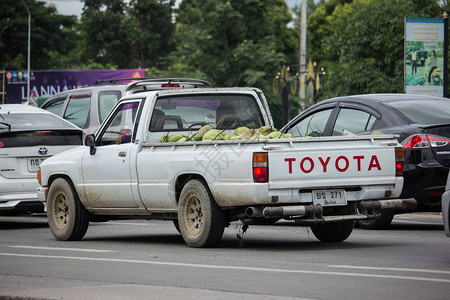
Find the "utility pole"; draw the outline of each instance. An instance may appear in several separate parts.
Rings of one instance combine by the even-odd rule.
[[[28,45],[27,64],[27,101],[29,101],[30,87],[30,50],[31,30],[31,14],[29,9],[24,0],[21,0],[24,5],[25,6],[28,13]]]
[[[300,82],[299,95],[300,99],[306,99],[305,92],[305,86],[306,60],[306,54],[307,32],[307,0],[302,0],[301,11],[300,33],[301,33],[300,41],[299,56],[299,70]]]
[[[443,89],[443,95],[444,97],[448,97],[448,49],[449,45],[448,34],[448,13],[445,11],[443,15],[444,21],[444,58],[443,71],[444,76]]]

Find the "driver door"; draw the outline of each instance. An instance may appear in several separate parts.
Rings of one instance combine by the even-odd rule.
[[[96,149],[95,154],[91,155],[88,150],[82,160],[82,171],[86,198],[93,208],[137,208],[138,206],[133,196],[132,189],[132,175],[130,171],[130,159],[132,150],[136,146],[132,142],[133,132],[135,119],[140,104],[140,100],[134,100],[122,103],[120,107],[116,109],[113,116],[107,120],[108,125],[104,127],[98,136],[96,136]]]

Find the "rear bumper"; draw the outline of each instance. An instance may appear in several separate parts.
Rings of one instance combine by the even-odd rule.
[[[41,202],[36,199],[32,200],[30,199],[26,199],[28,200],[17,200],[2,202],[0,202],[0,214],[19,213],[33,213],[44,212],[45,208],[44,203]]]
[[[7,212],[5,213],[14,212],[40,212],[44,211],[44,204],[39,200],[37,192],[38,183],[36,179],[31,179],[27,178],[21,179],[7,179],[3,177],[0,177],[0,212]]]
[[[393,210],[397,211],[402,210],[409,210],[413,209],[417,206],[417,202],[413,197],[408,199],[396,199],[376,200],[360,201],[357,207],[358,209],[358,213],[346,215],[332,215],[324,216],[324,207],[320,205],[301,205],[279,206],[255,207],[250,207],[246,209],[246,216],[251,217],[278,218],[294,219],[297,223],[305,225],[310,225],[351,220],[363,220],[376,219],[381,216],[381,211],[388,210]]]

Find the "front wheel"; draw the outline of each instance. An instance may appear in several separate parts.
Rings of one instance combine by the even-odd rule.
[[[47,202],[47,215],[49,226],[54,237],[58,240],[66,241],[73,240],[79,240],[83,238],[88,228],[89,222],[89,214],[80,201],[73,185],[63,178],[57,178],[51,185],[48,193]]]
[[[353,219],[348,221],[343,221],[324,224],[320,224],[311,226],[311,230],[316,237],[318,239],[323,242],[341,242],[347,239],[351,234],[353,230],[355,222]],[[356,205],[352,204],[340,210],[336,213],[350,214],[354,214],[356,210],[355,206]]]
[[[178,222],[181,234],[186,243],[191,247],[213,247],[219,242],[222,237],[226,223],[226,217],[224,213],[214,200],[208,188],[204,182],[195,179],[188,182],[183,188],[180,197],[178,208]]]

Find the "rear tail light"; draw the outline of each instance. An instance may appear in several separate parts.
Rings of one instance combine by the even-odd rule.
[[[404,152],[403,148],[397,147],[395,148],[395,152],[396,160],[395,158],[396,170],[396,176],[403,176],[404,158]]]
[[[254,153],[253,156],[253,176],[254,182],[259,183],[264,183],[268,182],[268,156],[266,152],[261,152],[263,153]]]
[[[161,87],[180,87],[180,85],[178,84],[173,84],[169,83],[167,84],[162,84]]]
[[[407,138],[403,143],[403,148],[406,149],[416,149],[432,147],[439,147],[446,146],[449,142],[450,144],[450,139],[444,137],[432,135],[426,135],[420,134],[422,135],[414,135]]]

